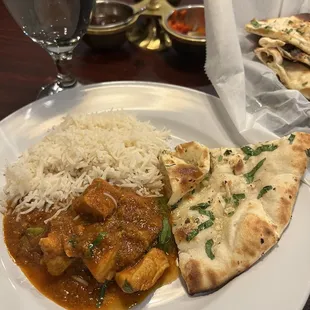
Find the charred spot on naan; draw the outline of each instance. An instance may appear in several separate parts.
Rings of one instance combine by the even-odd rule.
[[[291,217],[291,215],[292,210],[291,209],[292,205],[291,201],[288,198],[282,197],[280,199],[280,204],[278,210],[278,222],[280,226],[286,226],[288,223]]]
[[[296,57],[297,56],[301,54],[302,53],[303,53],[300,49],[295,47],[294,45],[290,44],[285,44],[283,47],[283,49],[291,54],[291,55]]]
[[[200,169],[195,166],[191,165],[187,165],[183,164],[185,165],[178,165],[176,169],[175,170],[176,175],[178,175],[180,176],[180,180],[179,182],[182,186],[183,190],[186,190],[188,187],[190,182],[190,186],[194,187],[195,184],[197,179],[201,178],[203,174],[200,170]]]
[[[278,236],[272,224],[270,224],[264,220],[263,220],[254,214],[248,214],[243,220],[240,224],[236,232],[235,241],[236,245],[235,253],[253,262],[254,262],[256,257],[260,257],[264,253],[270,249],[278,240]],[[263,242],[260,241],[263,240]]]
[[[304,155],[305,150],[309,149],[310,147],[310,135],[306,133],[298,132],[292,134],[295,136],[295,137],[292,143],[292,146],[294,151],[302,153]]]
[[[203,283],[202,278],[203,280],[202,272],[201,270],[199,261],[192,259],[191,259],[183,266],[182,270],[182,274],[185,281],[188,289],[188,293],[191,295],[201,291],[202,289],[203,291]]]
[[[300,20],[305,21],[310,21],[310,14],[308,13],[301,13],[303,14],[298,14],[294,16],[296,17]]]
[[[200,169],[193,165],[185,164],[178,164],[170,168],[169,173],[165,177],[165,190],[168,197],[173,197],[173,202],[169,202],[169,204],[174,204],[186,194],[194,189],[202,178],[203,174]]]
[[[293,206],[297,196],[298,190],[298,184],[294,184],[296,185],[291,185],[287,188],[284,191],[283,195],[280,199],[278,209],[277,207],[278,219],[278,225],[281,226],[285,227],[289,222],[291,217]]]
[[[246,255],[251,257],[255,257],[257,253],[250,247],[246,245],[243,245],[242,249],[241,247],[241,252],[246,254]]]
[[[178,244],[182,242],[187,242],[186,239],[187,234],[189,233],[195,228],[194,225],[193,225],[187,224],[189,225],[184,225],[179,228],[173,230],[173,232],[175,239],[177,243]]]
[[[297,132],[298,133],[296,133],[291,134],[295,136],[294,139],[291,144],[292,144],[292,149],[294,153],[294,157],[292,159],[292,163],[293,167],[297,169],[299,174],[303,174],[307,166],[307,161],[308,163],[307,157],[305,151],[310,148],[310,136],[309,134]]]
[[[207,269],[206,272],[206,274],[210,282],[210,290],[214,289],[221,283],[223,278],[225,275],[221,273],[211,269]]]
[[[189,259],[185,265],[181,267],[182,275],[186,283],[188,290],[188,294],[193,295],[205,291],[212,292],[220,288],[229,281],[229,277],[227,276],[227,272],[224,270],[209,268],[204,268],[203,264],[199,261],[194,259]]]
[[[276,229],[278,234],[281,235],[283,231],[288,224],[290,220],[292,212],[293,207],[297,196],[299,184],[299,178],[291,174],[283,174],[270,179],[270,183],[273,184],[273,189],[269,191],[263,196],[259,199],[262,204],[265,211],[269,218],[277,227]]]

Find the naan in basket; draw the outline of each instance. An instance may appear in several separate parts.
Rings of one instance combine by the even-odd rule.
[[[298,193],[301,179],[307,166],[307,156],[310,146],[310,134],[297,132],[290,135],[274,141],[245,146],[241,148],[224,148],[210,149],[210,169],[206,177],[195,189],[188,193],[172,208],[173,233],[179,250],[179,266],[188,289],[189,295],[218,288],[234,277],[248,269],[277,243],[290,221],[294,204]],[[185,151],[186,145],[180,146]],[[172,180],[172,176],[165,180]]]
[[[249,23],[245,27],[246,31],[265,37],[268,37],[274,39],[278,39],[284,42],[291,44],[295,46],[306,53],[306,54],[310,55],[310,13],[305,13],[294,16],[288,17],[283,17],[264,20],[258,20],[254,19]]]
[[[270,48],[276,48],[280,53],[282,57],[295,62],[300,62],[310,66],[310,56],[298,48],[290,44],[286,44],[286,43],[282,41],[277,39],[272,39],[267,37],[263,37],[259,40],[259,44],[261,47]],[[310,68],[307,69],[310,70]]]
[[[281,81],[287,88],[291,89],[295,89],[299,91],[308,99],[310,99],[310,68],[302,63],[292,62],[285,60],[277,48],[273,48],[261,47],[254,50],[255,55],[260,59],[260,61],[276,73]]]

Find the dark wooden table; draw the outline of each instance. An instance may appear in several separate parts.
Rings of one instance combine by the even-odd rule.
[[[96,52],[89,48],[82,40],[74,52],[72,72],[80,80],[88,83],[92,83],[112,81],[133,80],[161,82],[196,88],[210,83],[204,73],[203,65],[198,66],[178,57],[173,50],[169,50],[161,52],[145,51],[126,43],[122,49],[114,51],[105,51]],[[50,56],[38,45],[25,36],[9,14],[0,0],[0,45],[0,96],[1,100],[0,111],[0,119],[1,119],[23,106],[35,100],[41,86],[46,84],[54,79],[56,73],[54,65]],[[203,0],[195,0],[199,3]]]
[[[125,44],[123,48],[116,51],[96,52],[91,49],[82,41],[76,49],[72,71],[80,80],[92,83],[111,81],[133,80],[169,83],[198,89],[210,84],[203,70],[203,65],[197,66],[197,64],[179,57],[172,49],[160,52],[144,51],[130,44]],[[0,96],[1,100],[0,107],[0,120],[16,110],[35,100],[41,86],[51,82],[55,77],[56,71],[50,56],[38,45],[25,36],[9,14],[0,0]],[[201,3],[203,0],[182,0],[182,3]],[[310,298],[304,309],[310,310]]]

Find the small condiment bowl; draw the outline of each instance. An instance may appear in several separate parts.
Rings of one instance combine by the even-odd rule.
[[[200,34],[194,32],[198,29],[205,29],[204,9],[204,5],[190,5],[178,7],[166,16],[163,19],[163,27],[168,34],[171,40],[172,46],[178,53],[183,54],[188,56],[192,55],[195,56],[204,57],[206,50],[206,38],[205,34]],[[182,23],[192,30],[188,33],[183,33],[173,28],[172,24],[176,24],[177,23]]]
[[[90,24],[87,31],[87,34],[83,37],[86,43],[93,48],[100,49],[108,49],[120,47],[127,41],[126,34],[138,19],[138,15],[135,15],[134,9],[129,5],[123,2],[106,0],[97,0]]]

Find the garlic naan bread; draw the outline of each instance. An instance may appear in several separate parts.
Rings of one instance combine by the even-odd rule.
[[[255,55],[259,58],[262,63],[263,63],[276,73],[279,77],[281,81],[287,88],[291,89],[295,89],[299,91],[308,99],[310,99],[310,68],[303,64],[295,62],[291,62],[284,59],[281,54],[277,48],[273,48],[261,47],[254,50]]]
[[[278,18],[263,20],[259,20],[253,19],[250,23],[245,26],[246,31],[262,36],[280,40],[293,45],[297,47],[309,55],[310,55],[310,12],[305,14],[300,14],[295,16]]]
[[[219,148],[210,150],[211,158],[209,178],[203,180],[196,190],[184,196],[172,211],[173,231],[179,252],[179,266],[190,294],[216,289],[237,275],[248,269],[263,255],[276,244],[290,220],[302,177],[307,166],[307,156],[310,152],[310,134],[298,132],[277,140],[238,148]]]
[[[176,203],[185,195],[192,190],[203,180],[210,169],[210,155],[207,147],[196,142],[191,142],[187,143],[181,144],[175,148],[175,152],[171,153],[164,152],[160,157],[160,169],[165,179],[165,187],[166,195],[170,198],[167,204],[172,205]]]
[[[290,44],[286,44],[286,43],[282,41],[277,39],[273,39],[266,37],[261,37],[259,41],[259,45],[266,48],[277,48],[277,49],[283,57],[292,61],[297,62],[295,61],[300,62],[310,66],[310,56],[296,47]]]

